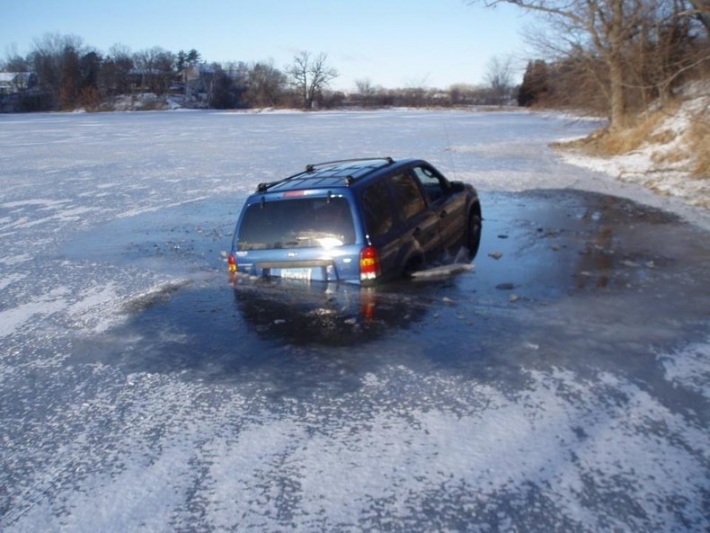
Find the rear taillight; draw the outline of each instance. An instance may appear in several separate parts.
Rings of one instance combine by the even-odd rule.
[[[231,254],[230,254],[227,259],[228,268],[228,272],[236,272],[237,268],[236,261],[233,255]]]
[[[380,261],[378,251],[373,247],[369,246],[362,249],[360,253],[360,281],[374,280],[380,275]]]

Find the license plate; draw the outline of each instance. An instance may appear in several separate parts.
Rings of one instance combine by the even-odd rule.
[[[281,269],[281,277],[285,279],[290,279],[310,281],[311,277],[311,268],[288,268],[284,269]]]

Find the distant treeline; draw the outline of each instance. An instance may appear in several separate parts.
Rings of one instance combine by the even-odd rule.
[[[12,53],[0,65],[0,71],[15,74],[0,93],[0,106],[6,111],[35,111],[84,109],[89,110],[111,109],[119,102],[125,103],[127,97],[137,100],[146,94],[155,95],[154,105],[163,105],[169,97],[185,106],[227,109],[275,107],[326,108],[347,105],[374,106],[417,106],[496,105],[515,101],[514,87],[508,83],[496,88],[458,84],[446,90],[415,87],[388,89],[374,85],[367,79],[357,81],[354,90],[347,92],[331,90],[329,82],[339,76],[324,54],[315,55],[304,51],[295,56],[292,65],[280,70],[270,62],[239,62],[217,63],[204,61],[198,50],[171,52],[159,47],[133,52],[123,45],[114,45],[106,55],[84,44],[81,38],[68,35],[49,34],[34,42],[33,50],[25,57]]]
[[[48,34],[34,41],[33,50],[25,57],[11,52],[0,64],[0,111],[95,110],[123,109],[135,102],[144,108],[161,107],[171,100],[182,106],[228,109],[278,107],[322,108],[342,107],[511,105],[582,109],[609,115],[613,102],[623,99],[623,113],[633,113],[646,108],[653,100],[669,98],[675,89],[689,80],[708,77],[710,52],[706,27],[676,9],[656,24],[629,29],[614,58],[606,57],[592,46],[577,45],[548,55],[554,59],[529,61],[521,85],[512,84],[512,58],[490,60],[483,85],[458,84],[445,89],[433,89],[420,86],[390,89],[375,85],[369,79],[357,80],[353,89],[347,92],[332,90],[329,83],[339,75],[324,53],[316,55],[303,51],[295,56],[291,65],[279,69],[270,62],[207,62],[196,49],[174,52],[158,47],[132,52],[126,46],[114,45],[106,54],[84,44],[79,36]],[[623,83],[619,83],[615,65],[622,66]],[[543,48],[553,49],[552,42],[547,42]]]

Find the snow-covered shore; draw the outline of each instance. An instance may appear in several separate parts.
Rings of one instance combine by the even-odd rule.
[[[692,95],[688,94],[672,110],[657,112],[660,117],[654,127],[648,134],[648,140],[636,149],[628,153],[607,157],[595,157],[584,151],[568,147],[561,148],[558,152],[565,162],[608,175],[625,184],[640,185],[650,190],[659,197],[658,204],[687,216],[701,223],[705,222],[705,214],[710,212],[710,176],[695,176],[693,172],[694,160],[689,135],[692,120],[710,122],[710,98],[707,91],[695,90]],[[692,209],[684,209],[673,201],[663,202],[662,198],[678,199],[689,206],[702,208],[693,213]],[[560,139],[563,143],[568,139]]]

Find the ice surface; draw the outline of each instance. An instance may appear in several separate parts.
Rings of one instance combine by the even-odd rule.
[[[216,112],[4,115],[0,117],[0,269],[0,530],[5,531],[499,531],[701,531],[709,528],[710,444],[707,431],[710,366],[706,323],[682,325],[682,315],[669,313],[667,338],[658,330],[644,343],[645,332],[624,318],[643,309],[615,305],[608,292],[589,297],[590,311],[580,322],[561,301],[526,313],[495,303],[486,293],[460,294],[450,287],[423,296],[400,294],[388,301],[396,326],[351,346],[301,346],[270,335],[280,324],[248,325],[229,295],[224,300],[190,300],[192,288],[213,287],[241,202],[257,183],[291,174],[311,161],[378,155],[427,158],[452,178],[474,183],[483,194],[539,189],[582,189],[619,195],[681,214],[700,235],[707,226],[707,214],[671,197],[657,197],[641,186],[567,164],[546,146],[552,140],[586,134],[596,123],[536,114],[392,110],[377,112],[289,113],[220,113]],[[182,298],[202,322],[190,335],[178,324],[161,321],[161,305]],[[634,370],[634,358],[649,355],[661,368]],[[230,355],[211,361],[199,360],[199,350]],[[481,314],[461,315],[467,297]],[[545,325],[533,335],[523,325],[535,321]],[[457,323],[456,336],[437,326]],[[617,361],[612,352],[620,346],[629,351]],[[687,344],[679,332],[696,332]]]

